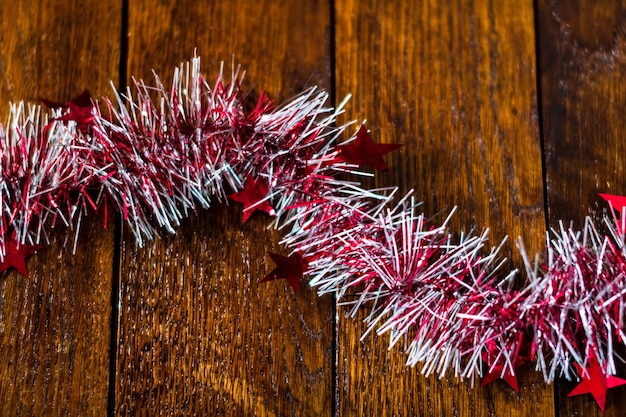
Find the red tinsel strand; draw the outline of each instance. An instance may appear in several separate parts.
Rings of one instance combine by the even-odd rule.
[[[357,135],[340,144],[340,137],[353,123],[335,126],[337,115],[342,112],[343,103],[336,109],[326,107],[327,93],[312,88],[277,108],[262,94],[251,111],[246,113],[238,69],[227,83],[221,73],[212,86],[201,75],[199,58],[177,68],[171,89],[165,88],[157,76],[153,87],[136,80],[123,96],[115,91],[115,102],[105,98],[101,104],[110,116],[104,117],[97,105],[85,106],[74,103],[45,115],[38,106],[13,105],[6,128],[0,130],[0,255],[5,255],[7,235],[13,233],[22,245],[50,241],[52,229],[64,227],[77,237],[83,218],[109,203],[123,216],[139,245],[163,232],[174,233],[183,218],[242,189],[248,179],[262,182],[264,196],[257,204],[270,203],[276,215],[273,227],[288,230],[282,242],[290,252],[301,254],[310,282],[321,293],[336,293],[341,303],[352,306],[351,315],[367,305],[368,332],[389,333],[391,347],[404,340],[410,365],[421,364],[421,372],[443,376],[450,372],[472,380],[497,366],[510,375],[526,357],[537,354],[537,365],[548,382],[558,375],[573,377],[573,363],[583,366],[588,357],[595,356],[607,374],[615,373],[615,345],[624,343],[625,237],[608,221],[610,235],[601,237],[589,219],[582,234],[563,228],[549,240],[545,264],[530,264],[522,247],[528,279],[523,288],[514,289],[516,272],[507,270],[501,244],[491,248],[487,234],[453,236],[448,230],[448,218],[439,226],[430,226],[411,195],[396,199],[396,188],[367,190],[343,174],[365,175],[341,158],[341,146],[354,141]]]
[[[624,343],[623,321],[626,296],[626,253],[623,234],[617,232],[612,222],[606,222],[610,234],[602,236],[596,229],[591,219],[587,218],[582,232],[577,232],[562,226],[548,235],[547,248],[547,258],[544,264],[532,266],[526,258],[526,267],[529,280],[527,287],[529,295],[522,305],[525,317],[531,324],[537,352],[537,369],[543,372],[546,381],[551,381],[559,375],[571,379],[575,374],[577,363],[583,370],[592,356],[596,359],[606,375],[614,375],[616,371],[615,360],[624,361],[615,353],[615,346]]]

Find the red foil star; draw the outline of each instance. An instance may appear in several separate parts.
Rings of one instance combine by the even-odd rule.
[[[66,104],[61,103],[49,100],[44,98],[39,98],[48,108],[53,109],[62,109],[67,108],[70,103],[80,107],[91,107],[92,105],[91,96],[88,90],[86,88],[83,92],[71,100]]]
[[[307,267],[307,263],[298,252],[295,253],[287,257],[270,252],[268,253],[277,266],[266,277],[261,280],[261,282],[267,282],[282,279],[286,279],[296,293],[297,291],[298,293],[300,281]]]
[[[375,169],[386,171],[389,169],[382,157],[386,154],[404,145],[402,144],[378,144],[374,143],[371,136],[363,124],[357,134],[356,139],[352,142],[338,147],[339,152],[338,157],[340,161],[361,166],[369,166]]]
[[[606,194],[599,193],[599,196],[609,203],[612,209],[616,211],[618,216],[620,216],[626,206],[626,197],[622,196]],[[625,219],[620,220],[615,216],[615,225],[618,233],[623,235],[624,231],[624,225]]]
[[[602,369],[595,356],[591,356],[588,360],[587,368],[583,371],[582,367],[575,363],[575,365],[581,376],[582,380],[579,384],[568,396],[569,397],[590,393],[594,398],[601,410],[604,411],[605,407],[607,389],[612,388],[626,384],[626,380],[611,375],[607,376]]]
[[[228,198],[234,201],[244,204],[243,217],[243,223],[247,221],[254,211],[263,211],[267,213],[271,216],[275,216],[275,212],[268,200],[263,200],[266,198],[269,191],[269,187],[264,179],[260,178],[256,180],[251,177],[248,177],[245,182],[243,191],[229,195]]]
[[[4,271],[12,267],[18,270],[19,273],[26,278],[28,278],[28,272],[26,263],[26,259],[44,246],[38,245],[34,245],[18,244],[14,234],[5,242],[6,253],[3,260],[0,263],[0,272]]]
[[[504,364],[504,359],[500,360],[494,365],[489,364],[487,374],[483,378],[480,385],[483,387],[499,379],[503,379],[509,386],[517,392],[519,392],[519,388],[517,379],[515,373],[508,369],[503,376]],[[528,362],[527,358],[522,357],[518,357],[514,359],[513,368],[516,369]]]
[[[601,197],[610,204],[610,206],[620,214],[622,213],[623,206],[624,207],[626,207],[626,197],[624,196],[613,195],[609,194],[605,194],[599,193],[600,198]]]
[[[47,106],[52,109],[63,109],[67,112],[56,120],[65,121],[74,121],[77,125],[77,130],[86,133],[93,124],[95,117],[92,111],[95,108],[88,90],[84,90],[81,94],[64,104],[41,98],[41,101]]]

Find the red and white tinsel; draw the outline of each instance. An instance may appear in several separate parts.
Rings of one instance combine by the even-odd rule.
[[[181,220],[194,212],[229,199],[244,204],[244,222],[256,209],[274,217],[273,226],[286,232],[282,241],[288,255],[271,254],[278,265],[264,280],[286,278],[295,289],[303,275],[321,293],[332,293],[354,313],[366,307],[368,331],[389,335],[391,347],[401,341],[407,345],[408,365],[419,365],[423,374],[452,375],[473,380],[479,375],[485,383],[501,377],[517,390],[516,368],[532,360],[547,382],[561,376],[595,382],[600,374],[615,387],[616,365],[625,361],[614,352],[625,341],[626,258],[625,227],[615,219],[606,219],[603,235],[589,218],[581,232],[564,226],[547,234],[547,251],[543,261],[530,260],[520,242],[525,274],[510,269],[502,253],[502,243],[491,244],[486,231],[478,234],[452,233],[447,226],[449,217],[440,225],[429,224],[413,195],[399,196],[397,188],[365,190],[356,179],[365,174],[359,167],[388,168],[381,156],[399,146],[376,144],[363,126],[335,124],[344,106],[328,107],[328,93],[312,88],[277,108],[263,93],[252,106],[242,94],[238,69],[227,83],[221,73],[211,86],[201,75],[199,57],[175,70],[172,88],[165,88],[157,76],[152,86],[137,80],[129,90],[96,104],[84,94],[65,105],[47,102],[52,111],[21,103],[12,105],[6,127],[0,129],[0,268],[17,267],[25,276],[24,258],[52,239],[52,229],[65,228],[69,246],[74,245],[84,217],[97,211],[119,211],[140,246],[164,232],[174,233]]]

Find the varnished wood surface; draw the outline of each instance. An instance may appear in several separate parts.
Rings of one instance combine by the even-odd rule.
[[[283,415],[316,416],[329,413],[332,405],[333,321],[333,299],[328,296],[320,299],[310,288],[296,295],[286,283],[258,284],[273,266],[265,251],[280,252],[278,233],[267,230],[267,219],[256,214],[242,226],[242,208],[218,206],[187,221],[177,234],[140,249],[132,243],[132,236],[125,236],[120,277],[121,301],[115,410],[121,415],[150,415],[152,410],[160,410],[165,415]],[[220,61],[226,61],[227,80],[232,60],[247,70],[246,85],[258,93],[261,88],[278,100],[285,100],[310,84],[330,89],[330,10],[327,3],[292,2],[283,6],[271,0],[242,3],[238,1],[215,2],[211,5],[193,0],[155,6],[152,1],[132,2],[129,17],[129,72],[147,79],[151,66],[168,79],[176,62],[189,59],[197,48],[209,80],[218,74]],[[154,25],[154,14],[162,16],[160,24]]]
[[[552,227],[558,219],[580,221],[585,214],[600,216],[604,207],[596,197],[596,192],[626,193],[625,144],[626,5],[622,2],[567,1],[423,0],[414,2],[365,0],[325,1],[129,1],[126,12],[121,1],[0,2],[0,108],[5,116],[8,100],[48,98],[63,102],[87,87],[96,95],[108,94],[107,82],[127,83],[124,73],[150,81],[153,68],[168,82],[174,67],[198,51],[208,80],[216,76],[220,61],[240,63],[247,72],[244,86],[253,96],[264,90],[279,102],[314,84],[334,92],[338,100],[353,93],[346,119],[365,119],[376,140],[407,144],[390,158],[390,173],[378,173],[372,185],[397,185],[424,201],[424,211],[438,220],[456,204],[459,208],[452,225],[458,230],[489,227],[494,244],[505,236],[522,236],[530,253],[541,251],[547,219]],[[266,230],[267,219],[258,214],[242,226],[240,206],[216,206],[185,221],[176,234],[138,248],[126,228],[116,243],[112,226],[102,229],[102,219],[90,219],[74,256],[58,242],[30,259],[31,278],[26,282],[14,272],[0,276],[0,415],[257,415],[527,416],[601,415],[590,396],[566,399],[572,383],[545,385],[531,368],[521,370],[519,395],[499,381],[485,388],[452,378],[424,377],[406,366],[401,346],[387,352],[387,339],[370,336],[361,342],[363,314],[351,320],[340,307],[335,321],[334,301],[306,289],[295,296],[286,283],[258,284],[272,266],[265,251],[279,251],[279,234]],[[623,415],[626,388],[609,391],[606,416]],[[520,264],[512,243],[507,245],[513,264]],[[113,271],[115,250],[120,251],[120,269]],[[109,352],[112,329],[114,345],[112,361]],[[128,31],[121,37],[125,12]],[[118,280],[120,292],[110,298]]]
[[[399,1],[337,2],[337,90],[339,96],[352,92],[355,98],[350,114],[366,115],[374,136],[385,142],[402,142],[406,145],[393,156],[390,173],[376,176],[376,186],[401,185],[404,190],[414,189],[418,199],[423,200],[425,213],[448,212],[455,203],[459,211],[452,224],[457,229],[490,226],[494,246],[506,235],[523,236],[530,250],[538,250],[544,229],[541,153],[536,103],[535,57],[532,1],[512,2],[439,1],[407,2]],[[387,352],[387,338],[372,337],[360,344],[359,337],[368,327],[360,321],[366,317],[365,312],[353,320],[340,315],[338,338],[340,414],[377,415],[382,405],[386,415],[471,415],[554,416],[552,387],[544,384],[539,376],[533,373],[524,374],[521,393],[517,394],[500,381],[485,389],[471,388],[453,377],[422,377],[418,370],[405,367],[406,356],[399,347]]]
[[[105,231],[102,219],[90,218],[85,222],[75,255],[63,247],[61,239],[29,260],[30,278],[26,280],[14,271],[3,273],[0,279],[0,416],[33,416],[56,415],[102,416],[106,414],[108,397],[112,262],[114,246],[112,222]],[[9,101],[29,100],[36,102],[40,96],[60,101],[68,100],[88,86],[97,96],[106,93],[109,80],[118,80],[119,45],[121,2],[42,1],[0,3],[0,107],[4,125]]]
[[[567,224],[571,221],[580,227],[585,215],[602,212],[605,205],[598,200],[597,193],[624,194],[626,179],[624,163],[626,155],[626,27],[626,1],[612,2],[610,7],[601,2],[539,1],[538,24],[544,137],[546,161],[547,199],[550,227],[558,227],[559,218]],[[562,380],[557,384],[560,416],[598,416],[603,414],[585,397],[565,398],[576,384]],[[607,408],[603,416],[623,416],[626,412],[626,390],[609,390],[607,397]],[[626,374],[626,367],[621,366],[620,375]]]

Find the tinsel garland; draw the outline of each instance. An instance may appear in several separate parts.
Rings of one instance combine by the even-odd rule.
[[[365,190],[355,178],[366,174],[359,167],[387,168],[381,156],[399,145],[375,144],[365,128],[351,123],[336,125],[336,118],[344,106],[327,107],[328,93],[312,88],[277,108],[263,93],[252,106],[241,93],[239,69],[228,83],[221,73],[211,87],[201,74],[199,57],[175,70],[172,88],[166,88],[156,75],[153,86],[135,80],[131,89],[95,103],[86,94],[64,105],[48,102],[49,113],[37,105],[12,104],[6,128],[0,128],[0,257],[5,268],[23,263],[23,258],[50,241],[53,229],[65,228],[74,246],[85,215],[112,209],[120,213],[140,246],[164,231],[173,234],[183,217],[229,199],[244,203],[244,222],[255,209],[274,216],[273,227],[286,231],[282,242],[289,256],[271,255],[279,265],[265,280],[287,278],[295,288],[303,275],[321,294],[332,293],[355,314],[365,307],[369,332],[390,335],[390,347],[403,340],[407,346],[409,365],[419,365],[422,373],[483,379],[484,384],[500,377],[517,389],[516,368],[530,360],[548,383],[557,377],[576,378],[610,387],[622,382],[613,376],[622,360],[614,349],[624,343],[624,303],[626,295],[625,227],[612,218],[605,219],[606,234],[600,234],[590,217],[581,232],[563,226],[548,233],[543,261],[530,260],[519,241],[525,275],[510,269],[502,252],[503,242],[491,245],[486,231],[478,234],[452,233],[447,226],[451,215],[440,225],[429,224],[413,195],[398,196],[397,188]],[[592,392],[603,409],[604,396],[582,386],[581,392]],[[342,138],[349,129],[355,131],[347,140]]]

